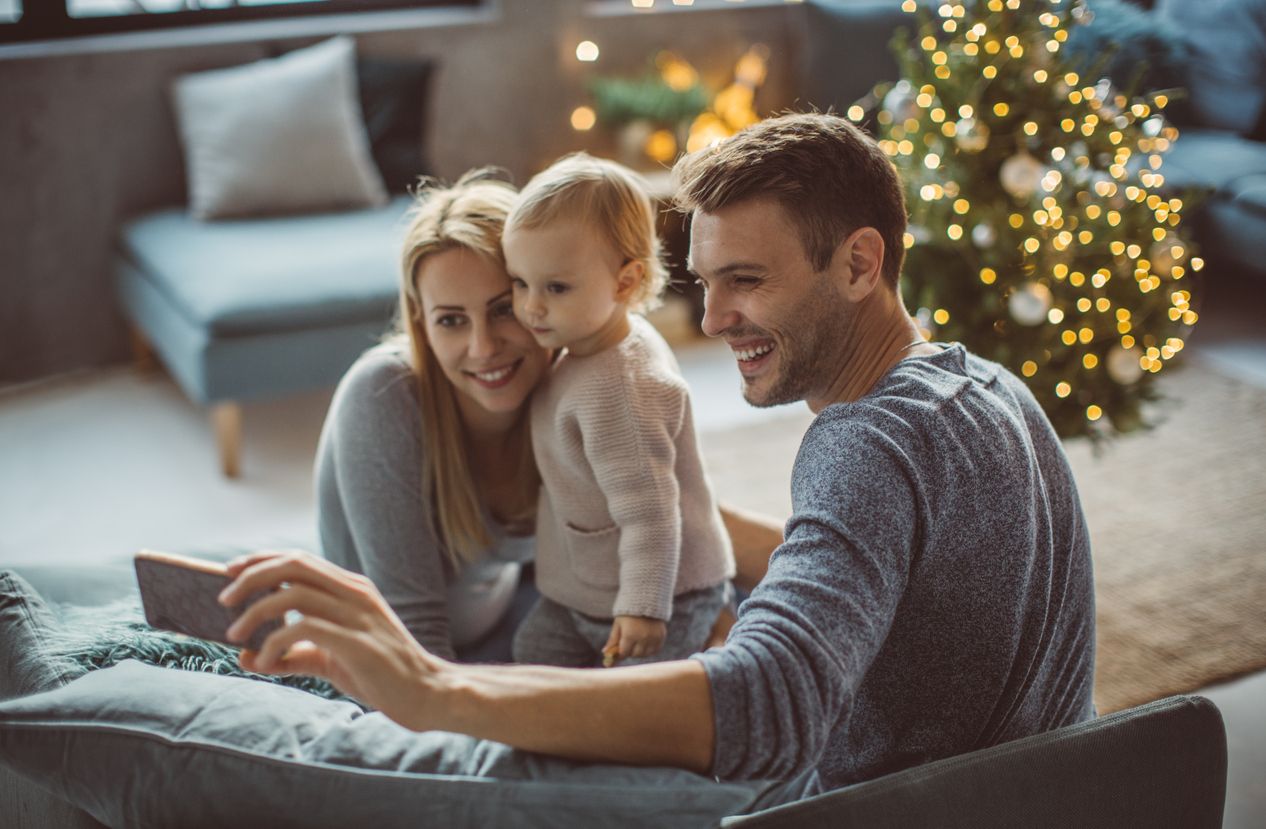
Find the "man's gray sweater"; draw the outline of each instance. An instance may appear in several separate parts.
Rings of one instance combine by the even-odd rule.
[[[1093,579],[1088,533],[1067,458],[1048,421],[1024,383],[1002,367],[969,354],[961,345],[948,345],[937,355],[902,359],[862,400],[826,407],[808,429],[796,460],[792,481],[793,513],[766,576],[743,606],[725,647],[699,654],[712,686],[716,728],[714,774],[723,778],[788,778],[814,768],[829,789],[1079,721],[1091,716],[1094,645]]]

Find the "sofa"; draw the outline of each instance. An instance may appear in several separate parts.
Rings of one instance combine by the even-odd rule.
[[[361,353],[375,344],[390,327],[399,292],[399,258],[412,186],[427,169],[422,144],[424,107],[431,66],[429,62],[357,58],[351,37],[338,37],[249,64],[210,68],[171,79],[171,105],[185,161],[188,201],[130,218],[119,228],[114,259],[115,293],[122,312],[132,327],[136,354],[144,366],[155,354],[191,401],[210,410],[224,475],[235,478],[240,471],[242,403],[333,385]]]
[[[10,670],[0,677],[0,825],[30,827],[195,825],[342,826],[589,826],[866,827],[1210,827],[1221,827],[1227,768],[1226,737],[1221,717],[1211,702],[1196,696],[1172,697],[1098,719],[901,771],[819,795],[810,775],[790,781],[719,782],[683,771],[568,763],[456,735],[414,734],[354,705],[250,679],[215,676],[127,661],[86,674],[55,655],[58,631],[92,616],[135,608],[138,596],[129,561],[87,567],[25,566],[17,573],[0,571],[0,663]],[[507,659],[515,620],[527,612],[535,595],[528,579],[505,624],[459,657],[475,662]],[[225,560],[239,550],[203,550],[201,555]]]

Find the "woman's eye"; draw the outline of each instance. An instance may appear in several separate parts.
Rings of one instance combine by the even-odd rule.
[[[459,326],[465,321],[460,315],[452,314],[447,315],[444,315],[436,319],[436,324],[441,327],[449,328]]]
[[[511,317],[514,315],[512,303],[506,302],[505,303],[501,303],[493,307],[492,311],[493,317],[502,318]]]

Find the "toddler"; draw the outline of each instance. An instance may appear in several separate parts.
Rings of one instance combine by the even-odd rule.
[[[515,661],[576,667],[682,658],[702,649],[722,607],[735,563],[697,447],[687,387],[669,347],[639,312],[651,308],[665,282],[651,202],[639,177],[620,165],[580,153],[563,158],[529,182],[506,222],[502,243],[513,286],[514,313],[542,346],[560,351],[552,373],[536,391],[531,403],[531,435],[543,485],[538,506],[536,580],[543,597],[518,629],[514,643]]]

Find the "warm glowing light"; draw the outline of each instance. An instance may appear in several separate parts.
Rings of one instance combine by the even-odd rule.
[[[662,129],[656,131],[649,136],[644,149],[647,156],[653,160],[662,164],[666,164],[674,159],[677,153],[677,141],[675,135],[670,131]]]
[[[600,54],[599,46],[592,41],[586,40],[579,43],[576,48],[576,55],[577,59],[583,62],[593,62],[597,60]]]
[[[585,106],[580,106],[573,110],[570,120],[572,128],[578,131],[588,131],[596,124],[596,113],[591,107]]]
[[[1096,405],[1089,405],[1086,410],[1086,418],[1091,421],[1096,421],[1101,418],[1103,413],[1101,408]]]
[[[937,309],[933,315],[933,320],[939,325],[945,325],[950,320],[950,315],[948,311],[944,309]]]
[[[1021,373],[1026,377],[1031,377],[1035,375],[1038,367],[1034,361],[1030,360],[1024,362],[1021,368]]]
[[[995,284],[997,277],[996,272],[990,268],[982,268],[979,275],[982,282],[987,285]]]
[[[856,122],[860,122],[864,117],[865,111],[861,106],[853,105],[848,110],[847,115],[850,120]]]
[[[1071,387],[1069,383],[1061,381],[1061,382],[1057,384],[1055,391],[1058,398],[1066,398],[1071,392]]]
[[[1091,370],[1097,367],[1098,363],[1098,356],[1092,353],[1089,353],[1083,356],[1083,365],[1086,370]]]

